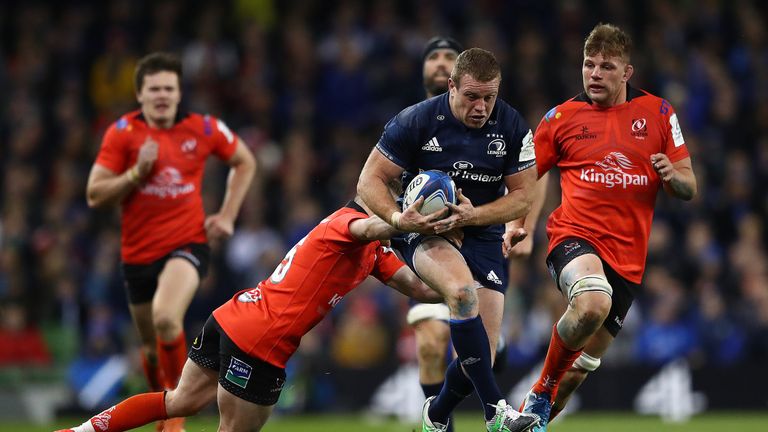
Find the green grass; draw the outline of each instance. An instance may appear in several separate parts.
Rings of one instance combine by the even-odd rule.
[[[768,432],[768,413],[749,413],[712,413],[698,416],[684,424],[666,424],[656,417],[645,417],[632,414],[610,413],[601,413],[579,414],[568,417],[548,427],[549,432],[716,432],[728,431],[749,432]],[[278,417],[271,419],[264,428],[263,432],[293,431],[312,432],[355,432],[363,430],[367,432],[396,432],[420,431],[420,425],[404,424],[393,420],[371,421],[359,416],[349,415],[322,415],[314,416],[302,415]],[[59,428],[81,423],[84,419],[64,419],[51,426],[43,427],[21,423],[0,422],[0,431],[49,432]],[[201,416],[188,420],[186,431],[190,432],[215,432],[217,428],[217,418],[210,416]],[[478,415],[464,414],[457,417],[456,424],[456,432],[481,432],[485,430]],[[136,431],[153,432],[154,426],[146,426]]]

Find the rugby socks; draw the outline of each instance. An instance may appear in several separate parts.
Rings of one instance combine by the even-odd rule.
[[[159,367],[157,360],[153,361],[150,360],[144,352],[142,355],[142,363],[144,374],[147,380],[150,391],[156,392],[165,390],[162,371]]]
[[[546,393],[550,395],[552,401],[554,401],[560,381],[564,375],[571,367],[577,358],[581,355],[582,349],[573,350],[567,347],[562,340],[557,330],[557,324],[554,324],[553,330],[543,369],[539,378],[534,385],[532,389],[536,394]]]
[[[473,384],[483,405],[486,420],[490,420],[495,414],[495,407],[490,404],[496,405],[498,401],[504,398],[498,387],[492,371],[490,346],[487,335],[480,316],[464,320],[450,320],[451,337],[461,365]]]
[[[81,425],[72,429],[73,432],[120,432],[136,428],[158,420],[167,419],[166,409],[164,399],[165,392],[155,392],[140,394],[129,398],[93,417]]]
[[[444,382],[439,382],[441,383],[433,384],[424,384],[422,383],[420,384],[425,396],[425,397],[436,396],[439,394],[443,386]]]
[[[551,409],[549,421],[550,422],[556,418],[558,414],[562,411],[559,407],[553,405]]]
[[[187,358],[187,350],[185,334],[183,330],[174,340],[167,342],[158,339],[157,346],[159,363],[165,378],[165,385],[167,389],[174,389],[178,383],[185,363]]]
[[[459,360],[455,359],[449,365],[446,371],[446,378],[443,386],[436,399],[432,401],[428,414],[429,418],[440,423],[445,424],[448,420],[451,413],[459,403],[474,391],[474,387],[471,380],[466,376],[459,365]],[[451,422],[448,422],[449,430],[453,428]]]

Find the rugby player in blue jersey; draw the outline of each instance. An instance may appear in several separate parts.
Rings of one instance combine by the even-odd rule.
[[[495,381],[491,368],[502,321],[505,290],[507,286],[507,268],[502,249],[504,224],[525,215],[530,210],[536,178],[535,156],[531,130],[520,114],[505,102],[497,99],[501,77],[500,66],[491,52],[473,47],[459,54],[450,78],[448,92],[405,109],[387,123],[382,136],[366,162],[358,183],[358,192],[368,206],[378,215],[406,234],[398,241],[393,242],[411,268],[429,285],[444,296],[449,308],[451,338],[458,357],[448,367],[443,388],[437,397],[428,398],[424,405],[423,428],[424,432],[445,431],[450,413],[461,400],[476,389],[482,402],[488,431],[519,432],[527,430],[539,421],[536,415],[519,413],[507,404]],[[450,216],[440,219],[435,214],[423,216],[412,206],[401,213],[387,186],[405,173],[404,185],[409,181],[408,176],[428,169],[437,169],[450,173],[460,191],[458,205],[450,205]],[[465,232],[460,250],[439,235],[459,227]]]

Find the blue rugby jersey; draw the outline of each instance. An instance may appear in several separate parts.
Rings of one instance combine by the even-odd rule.
[[[449,93],[445,93],[404,109],[388,122],[376,147],[386,157],[405,170],[403,180],[404,187],[420,170],[437,169],[448,173],[462,191],[472,202],[475,207],[494,201],[505,193],[503,177],[536,166],[532,132],[523,117],[507,103],[498,98],[488,121],[481,129],[469,128],[452,115],[449,105]],[[464,227],[465,235],[486,232],[499,235],[503,232],[503,227],[498,225],[482,227]]]

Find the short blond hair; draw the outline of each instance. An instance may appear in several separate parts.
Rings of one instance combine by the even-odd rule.
[[[451,80],[455,83],[456,87],[460,87],[460,80],[464,75],[468,75],[477,81],[485,83],[501,77],[501,67],[493,54],[489,51],[479,48],[471,48],[460,53],[456,60],[455,66],[451,73]]]
[[[600,23],[592,30],[585,40],[584,49],[584,56],[586,57],[601,54],[605,57],[620,57],[624,62],[629,63],[631,55],[632,43],[630,36],[618,27],[614,25]]]

